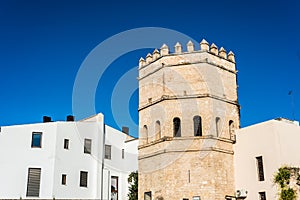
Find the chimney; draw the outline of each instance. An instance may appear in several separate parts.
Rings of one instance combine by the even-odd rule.
[[[68,115],[66,121],[74,121],[74,116],[70,115]]]
[[[129,135],[129,128],[127,127],[122,127],[122,132],[128,135]]]
[[[43,116],[43,123],[52,122],[51,119],[51,117],[47,116]]]

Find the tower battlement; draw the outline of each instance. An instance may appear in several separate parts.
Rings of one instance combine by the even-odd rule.
[[[139,61],[139,68],[145,67],[153,62],[154,62],[162,57],[167,56],[196,53],[201,53],[206,52],[214,56],[235,64],[235,56],[233,52],[231,51],[227,52],[224,47],[222,47],[218,48],[213,42],[211,45],[204,39],[199,43],[199,50],[195,50],[195,44],[191,41],[189,41],[186,45],[186,51],[183,51],[183,47],[178,41],[175,45],[174,48],[174,52],[170,52],[170,48],[165,44],[163,44],[159,51],[158,49],[155,49],[153,53],[148,53],[146,57],[146,58],[141,57]]]

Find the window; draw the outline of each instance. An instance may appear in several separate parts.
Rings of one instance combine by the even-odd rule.
[[[234,131],[235,126],[234,128],[234,123],[231,119],[229,122],[229,133],[230,139],[234,141],[235,142],[236,141],[236,137]]]
[[[124,149],[122,149],[122,159],[124,159],[125,155]]]
[[[234,130],[234,123],[231,119],[229,122],[229,134],[232,135]]]
[[[116,176],[112,176],[111,179],[111,200],[118,200],[118,177]]]
[[[69,149],[69,139],[64,139],[64,149]]]
[[[202,121],[200,116],[194,116],[193,120],[194,124],[194,136],[202,136]]]
[[[40,184],[41,168],[29,168],[28,171],[27,191],[26,194],[27,197],[39,197],[40,188]]]
[[[216,136],[219,137],[221,132],[220,127],[220,118],[218,117],[216,117]]]
[[[33,132],[32,135],[32,140],[31,147],[34,148],[41,148],[42,133],[40,132]]]
[[[161,137],[161,127],[160,122],[158,119],[155,124],[155,129],[156,139],[160,139]]]
[[[149,192],[145,192],[144,195],[144,200],[152,200],[152,195],[150,190]]]
[[[80,171],[80,187],[87,187],[88,179],[88,172],[84,171]]]
[[[109,159],[110,161],[111,157],[111,145],[105,145],[105,159]]]
[[[67,175],[66,174],[62,174],[62,178],[61,183],[62,185],[66,185],[66,184]]]
[[[143,136],[143,140],[144,138],[147,144],[148,142],[148,130],[147,125],[144,125],[143,128],[143,132],[142,130]]]
[[[91,154],[91,150],[92,140],[90,139],[85,139],[84,142],[84,153]]]
[[[174,136],[175,137],[181,137],[181,129],[180,125],[181,127],[180,121],[181,120],[177,117],[173,119],[173,128],[174,134],[173,132]]]
[[[257,166],[258,178],[259,181],[264,181],[264,176],[263,161],[262,156],[258,156],[260,157],[256,157]]]
[[[266,200],[266,192],[259,192],[259,200]]]

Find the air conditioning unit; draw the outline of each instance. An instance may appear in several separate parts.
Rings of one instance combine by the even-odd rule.
[[[247,193],[248,193],[245,189],[241,189],[236,191],[236,195],[237,199],[245,199],[247,197]]]

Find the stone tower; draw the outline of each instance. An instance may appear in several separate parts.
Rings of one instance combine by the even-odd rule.
[[[202,40],[200,44],[200,50],[196,50],[194,45],[191,41],[187,43],[187,51],[183,52],[182,44],[176,43],[174,53],[170,53],[169,47],[164,44],[159,51],[155,50],[152,54],[148,54],[145,59],[141,58],[139,62],[139,121],[140,131],[139,136],[140,140],[139,149],[139,200],[147,199],[182,200],[192,199],[211,200],[224,200],[226,195],[234,195],[235,190],[234,183],[233,146],[235,141],[234,128],[239,126],[240,122],[239,115],[239,108],[237,92],[237,74],[234,55],[231,51],[227,54],[223,47],[219,48],[215,45]]]

